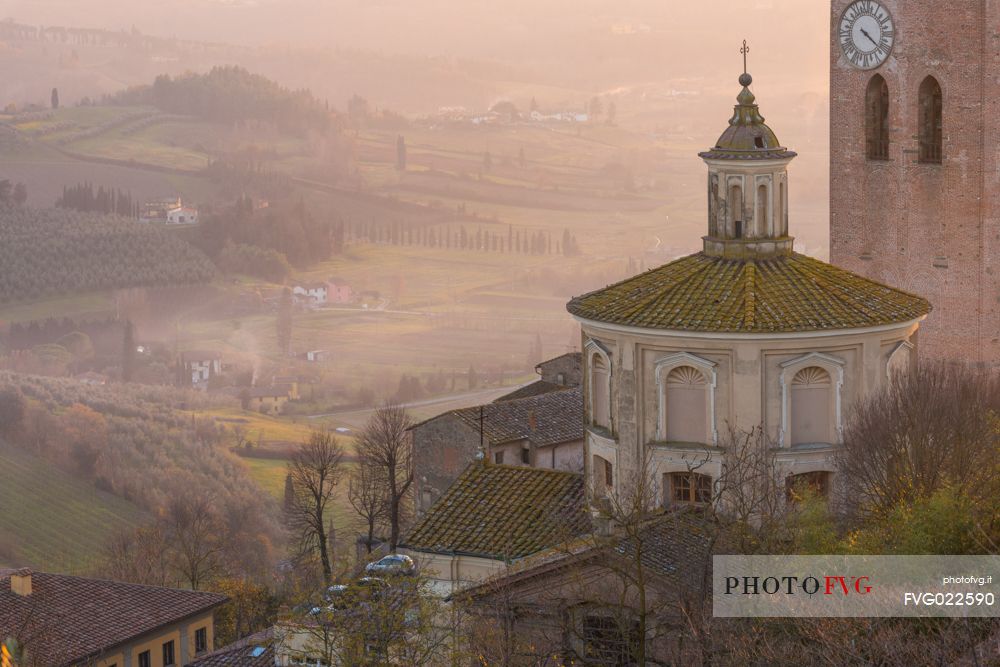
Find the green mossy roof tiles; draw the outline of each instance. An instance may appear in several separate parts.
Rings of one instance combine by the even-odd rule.
[[[599,290],[572,299],[566,307],[570,313],[583,319],[630,327],[699,332],[738,333],[777,333],[853,329],[907,322],[925,315],[931,310],[930,303],[921,297],[893,288],[807,256],[796,253],[760,260],[733,260],[696,253]]]
[[[441,553],[454,552],[504,560],[515,560],[553,546],[590,530],[589,517],[585,509],[583,476],[579,474],[552,470],[475,462],[469,466],[432,507],[403,543],[408,549]]]
[[[544,446],[584,439],[583,395],[581,386],[518,399],[499,401],[481,406],[460,409],[451,412],[478,433],[480,427],[480,417],[483,416],[482,426],[484,438],[493,446],[520,440],[528,440],[538,446]]]

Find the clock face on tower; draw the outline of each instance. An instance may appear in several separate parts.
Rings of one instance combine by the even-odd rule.
[[[888,10],[875,0],[856,0],[847,7],[841,17],[838,28],[840,45],[847,59],[855,66],[861,69],[873,69],[883,64],[891,53],[895,35],[892,18]]]

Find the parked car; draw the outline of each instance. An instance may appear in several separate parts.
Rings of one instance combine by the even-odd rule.
[[[413,559],[406,555],[400,554],[389,554],[377,561],[367,564],[365,570],[368,575],[394,575],[411,576],[416,572],[416,568]]]

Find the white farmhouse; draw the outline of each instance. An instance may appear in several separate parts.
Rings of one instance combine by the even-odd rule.
[[[167,211],[166,224],[194,224],[198,222],[198,210],[194,208],[185,206],[180,206]]]
[[[192,385],[200,386],[207,382],[212,376],[220,374],[222,370],[221,353],[210,351],[193,350],[180,353],[180,363],[185,373],[190,376]]]
[[[313,304],[322,304],[327,302],[329,290],[328,284],[320,281],[315,283],[304,283],[294,286],[292,292],[295,297]]]

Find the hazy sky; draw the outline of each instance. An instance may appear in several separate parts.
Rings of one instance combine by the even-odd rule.
[[[187,0],[0,0],[0,17],[33,24],[139,30],[157,36],[296,49],[350,49],[391,56],[440,56],[503,63],[512,70],[498,77],[598,93],[623,86],[648,86],[691,79],[698,90],[709,94],[735,79],[742,69],[739,50],[742,38],[751,42],[750,69],[759,85],[790,101],[804,94],[827,96],[829,6],[827,0],[561,0]],[[313,85],[317,72],[306,78],[291,72],[280,77],[287,85]],[[385,78],[371,59],[365,65],[370,76]],[[320,66],[304,58],[300,67]],[[396,100],[388,93],[382,101],[390,105]],[[486,78],[499,80],[493,71]]]
[[[672,59],[714,60],[719,50],[732,52],[733,43],[746,36],[756,47],[755,62],[781,62],[798,73],[826,60],[827,0],[630,0],[273,0],[0,0],[0,17],[33,23],[127,29],[133,25],[150,34],[239,43],[285,43],[299,45],[352,47],[396,53],[442,54],[511,60],[545,58],[555,49],[576,49],[608,32],[609,25],[629,26],[662,38],[664,53]]]

